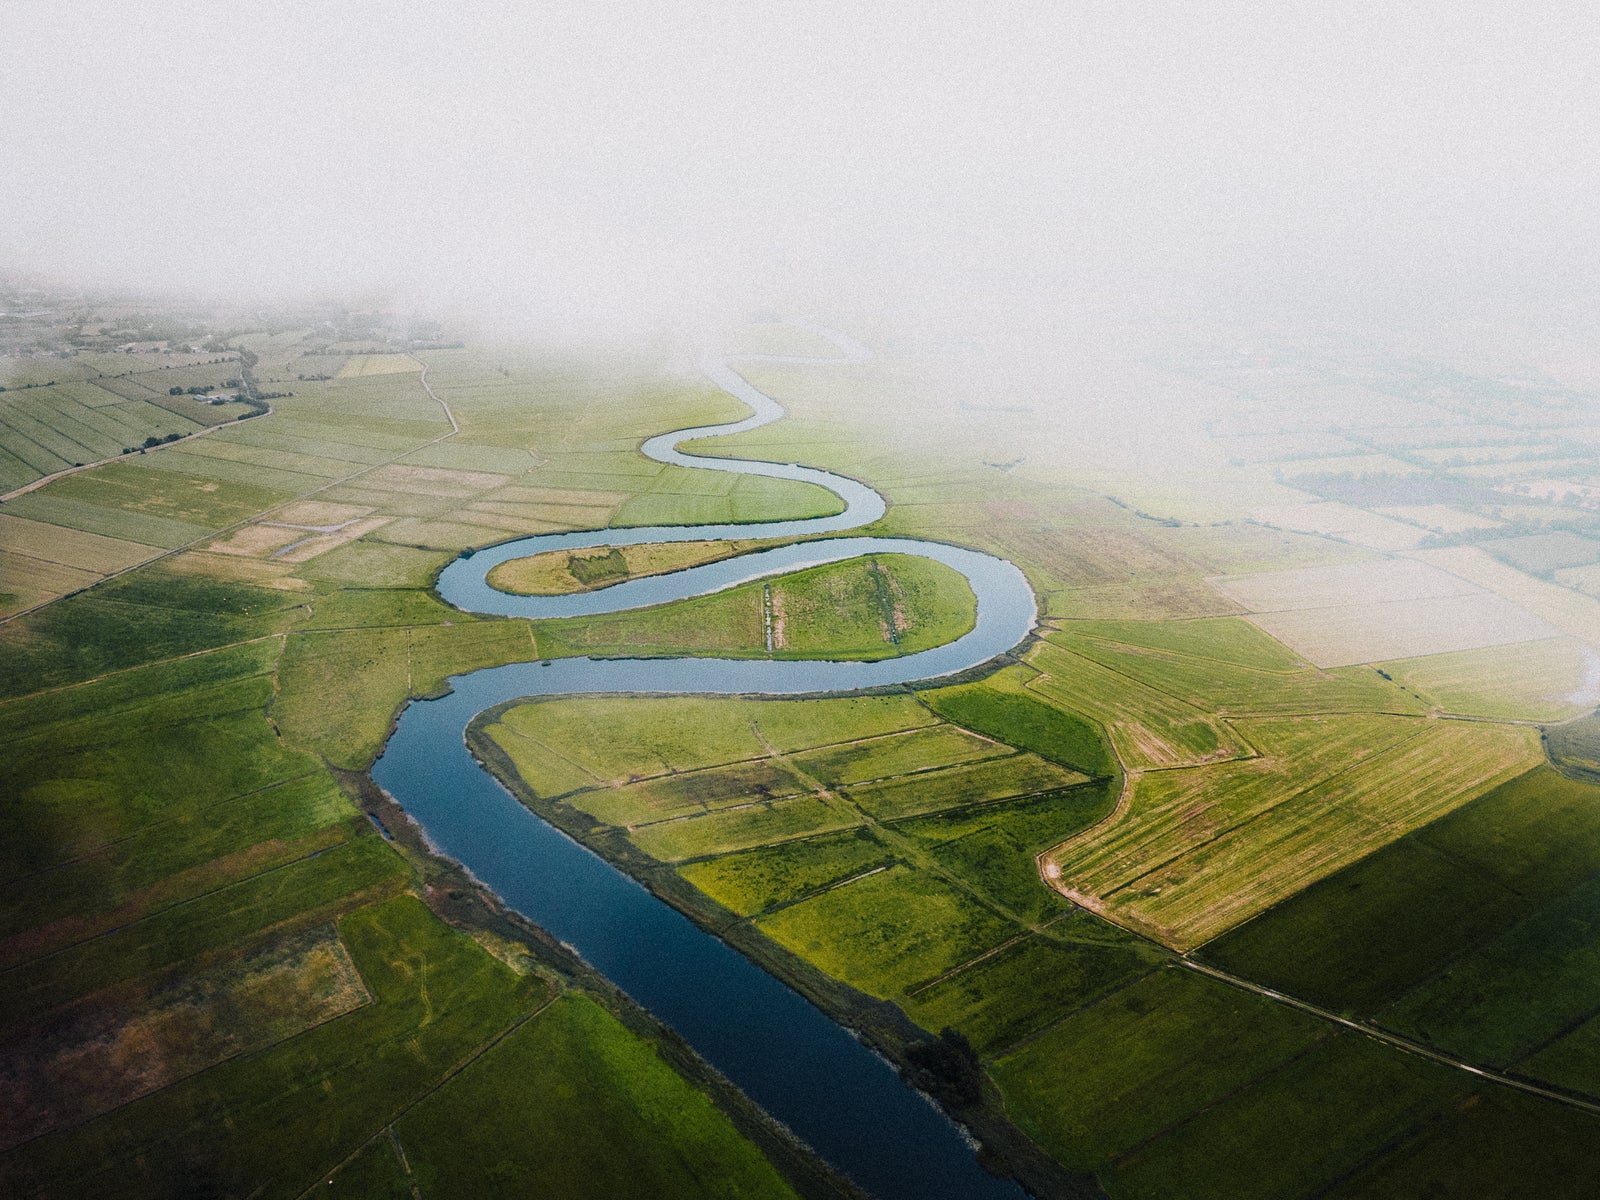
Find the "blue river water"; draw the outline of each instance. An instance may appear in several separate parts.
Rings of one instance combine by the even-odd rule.
[[[700,595],[760,577],[871,553],[905,552],[935,559],[965,574],[977,599],[976,627],[955,642],[902,657],[871,662],[709,659],[562,659],[489,668],[450,678],[450,694],[407,706],[371,776],[418,822],[437,851],[462,863],[506,903],[559,938],[687,1040],[702,1056],[827,1160],[881,1200],[1018,1198],[1022,1190],[981,1170],[967,1137],[926,1098],[903,1083],[890,1065],[804,998],[526,808],[480,767],[465,745],[465,727],[486,708],[521,697],[609,693],[784,695],[843,692],[934,678],[963,671],[1007,652],[1028,635],[1036,620],[1035,598],[1020,569],[995,556],[943,544],[900,538],[823,538],[566,597],[513,596],[489,587],[484,576],[500,562],[550,550],[650,542],[799,537],[857,529],[884,514],[883,498],[857,480],[798,465],[694,456],[676,448],[685,441],[755,428],[781,418],[784,410],[722,360],[701,364],[709,378],[755,410],[746,420],[678,431],[648,440],[642,450],[655,460],[693,467],[802,480],[833,490],[846,504],[836,516],[784,522],[600,530],[525,538],[458,559],[441,573],[437,590],[465,611],[537,618],[619,611]],[[848,356],[856,348],[835,337]]]

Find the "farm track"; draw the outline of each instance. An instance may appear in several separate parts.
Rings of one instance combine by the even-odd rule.
[[[1358,1021],[1294,996],[1261,985],[1184,956],[1178,956],[1174,961],[1181,967],[1361,1034],[1402,1051],[1515,1090],[1530,1094],[1595,1115],[1600,1115],[1600,1100],[1538,1083],[1513,1075],[1481,1067],[1367,1022]]]

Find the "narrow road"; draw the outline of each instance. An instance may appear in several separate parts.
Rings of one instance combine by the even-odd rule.
[[[1572,1093],[1492,1070],[1482,1068],[1418,1042],[1351,1018],[1179,955],[1175,961],[1179,966],[1360,1033],[1398,1049],[1501,1085],[1600,1116],[1600,1102]]]

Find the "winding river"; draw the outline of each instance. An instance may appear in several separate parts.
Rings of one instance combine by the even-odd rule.
[[[888,537],[829,538],[771,549],[586,593],[554,597],[515,596],[493,589],[484,578],[500,562],[552,550],[641,543],[806,537],[858,528],[885,514],[883,497],[856,480],[799,465],[692,455],[677,449],[685,441],[757,428],[783,417],[783,408],[719,358],[701,364],[709,379],[754,410],[745,420],[676,431],[645,441],[642,452],[661,463],[810,482],[837,494],[846,506],[839,515],[798,521],[599,530],[528,537],[455,560],[439,576],[439,594],[464,611],[545,618],[609,613],[707,594],[754,579],[872,553],[917,554],[946,564],[966,576],[977,598],[976,627],[952,643],[906,656],[872,662],[660,658],[634,660],[570,658],[489,668],[450,678],[450,694],[407,706],[371,776],[420,824],[435,849],[459,861],[511,906],[562,940],[685,1038],[701,1055],[826,1159],[881,1199],[1021,1197],[1022,1190],[981,1170],[966,1136],[927,1099],[903,1083],[891,1066],[805,999],[523,806],[477,764],[464,743],[465,728],[482,710],[516,698],[604,693],[784,695],[845,692],[946,676],[981,664],[1017,646],[1036,623],[1035,597],[1020,570],[995,556],[939,543]],[[745,360],[826,364],[854,361],[864,352],[840,335],[814,328],[842,351],[838,358],[751,356]]]

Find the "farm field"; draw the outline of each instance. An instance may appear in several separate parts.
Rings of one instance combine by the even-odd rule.
[[[364,768],[405,696],[439,689],[446,674],[537,654],[527,622],[474,620],[442,605],[426,590],[447,552],[377,541],[393,504],[417,498],[444,515],[511,477],[459,463],[377,475],[376,504],[330,496],[329,483],[404,456],[424,439],[396,430],[445,423],[433,400],[337,394],[343,383],[279,402],[274,416],[210,435],[207,454],[171,450],[69,476],[8,504],[0,520],[2,566],[18,572],[17,608],[50,599],[40,580],[89,589],[0,625],[0,718],[9,827],[0,872],[12,885],[0,910],[0,962],[5,970],[0,1066],[8,1083],[0,1192],[168,1196],[180,1182],[210,1194],[299,1194],[321,1180],[379,1185],[464,1179],[460,1139],[428,1140],[459,1121],[465,1086],[521,1089],[530,1054],[550,1095],[583,1096],[588,1119],[576,1125],[516,1109],[495,1172],[546,1173],[548,1139],[559,1136],[567,1159],[658,1181],[663,1194],[706,1195],[703,1179],[724,1179],[729,1194],[794,1195],[792,1187],[679,1054],[663,1057],[647,1021],[597,994],[563,961],[476,927],[469,937],[424,904],[438,867],[396,850],[327,761]],[[561,504],[568,488],[512,497],[511,503]],[[394,1139],[387,1129],[406,1110],[427,1113]],[[649,1114],[619,1097],[656,1095]],[[317,554],[274,553],[309,539]]]
[[[860,1030],[966,1118],[999,1158],[1042,1154],[1084,1177],[1044,1195],[1185,1196],[1587,1195],[1600,1128],[1592,1113],[1403,1052],[1397,1037],[1600,1102],[1596,797],[1591,721],[1537,728],[1593,708],[1586,596],[1563,584],[1588,553],[1572,507],[1495,490],[1501,475],[1454,476],[1463,448],[1485,473],[1512,459],[1494,402],[1407,394],[1403,368],[1347,362],[1348,379],[1214,359],[1115,382],[1124,396],[1183,369],[1217,436],[1195,424],[1196,467],[1159,476],[1092,465],[1094,430],[1043,436],[1029,398],[972,392],[963,369],[929,387],[903,351],[834,369],[766,362],[749,373],[794,407],[791,421],[703,446],[843,470],[884,489],[892,509],[876,530],[944,539],[1011,557],[1038,589],[1044,618],[1036,637],[984,670],[875,695],[797,699],[604,696],[511,703],[474,726],[471,745],[528,804]],[[972,594],[944,569],[899,556],[855,560],[640,613],[562,622],[472,618],[437,599],[432,580],[456,552],[532,532],[656,522],[754,520],[834,511],[816,489],[660,467],[637,454],[650,432],[741,415],[736,402],[643,356],[600,361],[504,346],[408,350],[375,330],[285,328],[236,335],[279,396],[271,415],[51,482],[0,511],[0,790],[7,813],[0,928],[1,1191],[11,1194],[479,1195],[509,1186],[566,1195],[827,1195],[679,1045],[555,946],[480,904],[470,879],[431,855],[364,777],[402,704],[478,667],[571,654],[769,654],[776,656],[880,657],[944,643],[971,626]],[[6,360],[29,402],[76,397],[85,430],[142,387],[151,406],[232,366],[174,353],[142,383],[138,354]],[[689,544],[523,562],[506,580],[525,590],[572,592],[746,548]],[[1317,535],[1249,523],[1243,514],[1277,504],[1331,518]],[[812,334],[765,326],[744,344],[760,353],[812,353]],[[1354,1030],[1251,989],[1269,988],[1360,1022]],[[1416,456],[1434,423],[1479,431]],[[1329,396],[1353,407],[1347,429],[1318,428]]]
[[[971,628],[975,621],[974,598],[963,576],[929,559],[890,554],[819,566],[764,582],[754,582],[676,604],[612,615],[539,623],[538,636],[544,655],[669,655],[693,653],[741,657],[843,657],[869,659],[903,655],[951,641]]]

